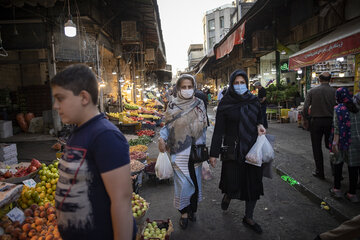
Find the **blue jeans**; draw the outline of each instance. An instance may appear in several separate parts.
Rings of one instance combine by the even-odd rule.
[[[266,110],[266,106],[267,108],[266,104],[261,104],[261,113],[263,120],[263,125],[267,130],[268,126],[267,117]]]

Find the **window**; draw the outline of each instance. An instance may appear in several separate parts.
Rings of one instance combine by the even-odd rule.
[[[215,44],[215,37],[210,37],[209,40],[209,49],[211,49]]]
[[[224,16],[221,16],[220,19],[220,28],[224,28]]]
[[[213,19],[211,20],[209,20],[208,23],[208,30],[211,31],[215,30],[215,20]]]

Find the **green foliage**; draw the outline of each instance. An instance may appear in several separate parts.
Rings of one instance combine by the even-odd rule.
[[[278,105],[278,103],[283,102],[290,100],[296,96],[298,92],[298,85],[292,85],[280,84],[277,86],[273,84],[266,89],[267,91],[267,99],[269,103]]]

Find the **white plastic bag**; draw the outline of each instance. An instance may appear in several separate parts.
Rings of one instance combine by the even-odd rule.
[[[202,168],[202,178],[205,180],[211,180],[213,177],[212,173],[210,169],[210,167],[207,161],[205,161],[204,163],[203,161]]]
[[[172,177],[173,177],[173,169],[170,161],[168,155],[164,152],[165,153],[160,152],[158,156],[157,161],[155,167],[155,171],[156,175],[160,180],[164,179],[168,179]]]
[[[262,156],[263,154],[262,159],[263,163],[265,163],[269,162],[274,159],[274,151],[270,143],[267,139],[266,136],[262,147]]]
[[[262,136],[258,136],[256,141],[246,156],[246,160],[245,162],[256,166],[261,167],[263,161],[262,160],[263,158],[262,149],[264,142],[266,139],[265,135],[260,135]]]

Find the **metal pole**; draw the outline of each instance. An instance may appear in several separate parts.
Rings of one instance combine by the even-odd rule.
[[[99,51],[98,40],[96,43],[96,54],[97,68],[98,82],[101,82],[101,73],[100,66]],[[102,112],[104,112],[103,99],[103,90],[101,86],[100,89],[100,102],[99,100],[100,110]]]
[[[121,84],[120,79],[122,79],[121,76],[120,64],[120,60],[118,59],[117,63],[118,73],[117,77],[119,86],[118,85],[119,95],[119,113],[122,112],[123,109],[122,96]]]
[[[132,78],[133,82],[132,81],[133,86],[132,87],[132,91],[134,103],[136,103],[136,85],[135,70],[135,58],[133,54],[132,61],[132,76],[133,74]]]

